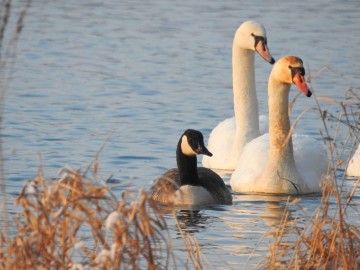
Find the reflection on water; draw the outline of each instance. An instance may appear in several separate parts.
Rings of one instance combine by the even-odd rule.
[[[207,228],[209,223],[209,217],[207,217],[204,213],[199,211],[185,210],[182,210],[178,211],[176,216],[178,220],[181,230],[187,233],[195,233],[199,232],[199,231]]]
[[[66,1],[35,1],[27,16],[24,31],[19,41],[17,65],[13,81],[7,93],[2,133],[4,145],[5,169],[9,194],[17,194],[24,179],[35,177],[39,164],[38,153],[42,158],[41,164],[46,176],[53,179],[61,166],[67,165],[85,170],[95,157],[103,144],[104,148],[99,154],[99,179],[108,179],[115,195],[119,196],[124,189],[148,189],[155,178],[175,165],[175,150],[178,137],[187,127],[202,130],[206,138],[218,122],[233,115],[231,76],[231,48],[234,31],[242,21],[249,19],[259,20],[266,26],[270,50],[276,59],[287,54],[298,55],[315,71],[326,65],[337,72],[327,70],[311,81],[316,94],[337,99],[342,97],[347,86],[360,86],[360,53],[355,45],[360,43],[358,31],[360,6],[358,1],[321,0],[316,2],[308,0],[295,2],[271,1],[266,4],[258,0],[240,3],[234,0],[224,1],[199,1],[192,3],[181,1],[159,1],[139,4],[135,1],[75,2]],[[195,213],[177,211],[181,227],[196,238],[212,265],[217,269],[239,268],[244,267],[250,269],[268,254],[268,246],[285,210],[294,219],[305,224],[321,200],[317,197],[302,197],[301,203],[285,208],[287,197],[244,195],[234,195],[234,205],[203,209]],[[267,79],[272,67],[256,56],[256,79],[260,112],[267,115]],[[307,112],[296,127],[296,132],[309,134],[321,140],[319,129],[322,125],[317,113]],[[314,99],[298,98],[291,115],[292,121],[306,108],[315,107]],[[177,227],[171,214],[166,215],[175,244],[181,254]],[[343,186],[347,191],[354,182],[344,181]],[[229,179],[229,172],[221,172],[227,183]],[[355,196],[354,204],[359,204],[359,196]],[[356,218],[353,223],[360,225]]]
[[[178,225],[175,223],[172,210],[164,208],[164,212],[173,236],[174,246],[179,248],[179,254],[186,257],[186,250],[181,249],[182,241],[178,226],[187,234],[189,234],[198,241],[203,252],[211,256],[210,261],[216,265],[216,268],[225,269],[237,266],[248,267],[252,269],[254,265],[260,265],[264,263],[269,253],[269,246],[274,242],[274,238],[278,233],[279,228],[283,228],[283,236],[287,241],[287,245],[291,245],[295,240],[294,235],[289,233],[294,224],[306,224],[309,217],[318,206],[321,198],[317,197],[307,197],[291,198],[284,196],[242,195],[234,195],[234,205],[228,206],[209,207],[205,209],[197,210],[182,210],[179,208],[175,213],[178,220]],[[303,203],[304,199],[307,209],[304,209]],[[284,216],[288,217],[284,223]]]

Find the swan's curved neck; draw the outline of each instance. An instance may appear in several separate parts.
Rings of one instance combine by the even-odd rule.
[[[290,122],[288,114],[288,103],[290,84],[284,84],[272,78],[270,74],[268,91],[269,99],[269,132],[270,140],[269,159],[266,167],[262,174],[261,180],[262,182],[262,186],[265,192],[278,193],[299,194],[306,189],[302,179],[297,170],[294,158],[291,136],[286,144],[286,142],[290,128]]]
[[[242,132],[248,140],[252,140],[254,138],[259,136],[259,127],[258,104],[257,100],[255,82],[254,59],[255,55],[254,51],[240,48],[234,44],[232,53],[233,83],[234,105],[234,109],[236,120],[236,132]]]
[[[293,149],[291,137],[289,138],[288,143],[285,143],[289,133],[290,129],[290,122],[288,114],[288,106],[289,92],[291,85],[282,83],[275,80],[270,76],[268,93],[269,97],[268,106],[269,104],[269,128],[270,144],[269,161],[274,165],[276,164],[281,173],[281,170],[285,169],[284,166],[295,166],[294,158],[293,153]]]
[[[245,145],[252,140],[260,135],[259,128],[259,123],[258,104],[257,100],[255,82],[254,59],[255,55],[254,51],[239,48],[234,39],[232,54],[233,89],[234,103],[234,109],[236,124],[236,130],[231,154],[230,155],[229,162],[236,162],[228,165],[231,166],[236,167],[236,163],[242,152]]]
[[[188,156],[182,153],[181,148],[181,140],[180,140],[177,147],[176,154],[177,166],[178,168],[181,185],[200,185],[197,169],[197,159],[196,155],[190,156]]]

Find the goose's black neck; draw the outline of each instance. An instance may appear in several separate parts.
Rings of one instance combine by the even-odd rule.
[[[177,166],[178,168],[181,185],[200,185],[197,169],[197,159],[196,155],[190,156],[183,154],[183,153],[181,149],[181,140],[180,140],[177,147],[176,154]]]

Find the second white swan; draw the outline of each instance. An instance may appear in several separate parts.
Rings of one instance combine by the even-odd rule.
[[[275,62],[270,53],[267,44],[267,38],[265,28],[259,23],[252,21],[245,21],[237,30],[234,37],[232,51],[233,94],[234,96],[234,109],[235,117],[227,119],[220,123],[214,128],[209,137],[208,146],[209,150],[213,153],[213,157],[210,158],[206,156],[203,157],[203,166],[211,168],[229,170],[234,170],[245,145],[253,139],[260,136],[259,123],[258,103],[256,94],[254,64],[255,51],[259,53],[266,61],[272,64]]]

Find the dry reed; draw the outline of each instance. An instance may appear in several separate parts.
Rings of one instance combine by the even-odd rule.
[[[166,223],[161,210],[157,204],[142,190],[136,195],[129,191],[124,191],[118,201],[107,187],[98,185],[83,176],[77,171],[67,168],[63,168],[57,180],[45,180],[41,173],[33,180],[27,180],[15,203],[23,209],[15,223],[15,236],[11,238],[1,230],[0,249],[0,269],[150,269],[176,269],[180,264],[182,268],[195,269],[203,269],[201,261],[201,252],[196,240],[182,232],[180,228],[185,247],[188,252],[188,258],[187,262],[181,262],[173,253]]]
[[[0,132],[2,135],[2,128],[4,105],[5,95],[10,83],[15,67],[17,52],[17,46],[19,38],[24,26],[24,22],[27,11],[31,4],[31,0],[27,0],[21,3],[22,6],[18,15],[13,8],[13,0],[4,0],[0,2]],[[4,221],[3,226],[0,231],[0,255],[2,258],[8,250],[9,246],[8,241],[9,237],[8,226],[9,222],[8,217],[6,186],[4,171],[3,144],[1,139],[0,141],[0,183],[1,205],[1,217]],[[12,20],[15,21],[15,29],[13,29],[9,26]]]
[[[120,200],[115,200],[107,187],[98,187],[90,182],[76,171],[64,168],[58,181],[46,181],[43,177],[39,176],[32,181],[26,181],[24,187],[16,201],[16,205],[22,206],[22,216],[16,221],[17,235],[12,239],[7,239],[3,236],[0,258],[0,269],[83,269],[85,265],[89,267],[100,267],[107,269],[141,269],[145,266],[149,269],[167,268],[167,264],[161,263],[168,261],[170,254],[167,248],[167,240],[162,233],[166,228],[166,223],[154,203],[150,200],[145,192],[140,192],[136,198],[131,192],[124,192]],[[73,252],[79,252],[81,260],[75,263]]]

